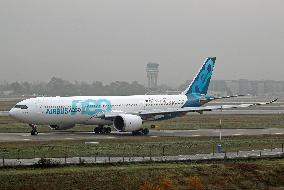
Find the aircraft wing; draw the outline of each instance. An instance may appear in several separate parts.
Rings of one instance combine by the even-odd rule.
[[[142,117],[142,118],[147,117],[158,115],[173,114],[181,115],[190,112],[196,112],[201,113],[205,111],[221,110],[225,109],[240,108],[245,108],[255,106],[265,105],[270,104],[278,100],[279,99],[275,99],[269,102],[262,102],[249,104],[229,105],[216,105],[212,106],[192,107],[178,108],[160,109],[156,109],[144,111],[144,110],[137,112],[128,112],[118,111],[103,113],[93,116],[94,117],[98,118],[111,119],[119,115],[120,114],[127,114],[138,115]]]
[[[230,95],[232,96],[228,96],[214,97],[210,97],[211,102],[213,100],[215,100],[224,99],[238,97],[247,96],[245,95]]]
[[[192,112],[197,112],[201,113],[205,111],[221,110],[225,109],[240,108],[245,108],[255,106],[265,105],[270,104],[278,100],[276,99],[273,100],[269,102],[263,102],[248,104],[230,105],[221,105],[211,106],[193,107],[189,107],[172,109],[158,110],[143,111],[138,114],[142,116],[153,115],[172,114],[178,114]]]

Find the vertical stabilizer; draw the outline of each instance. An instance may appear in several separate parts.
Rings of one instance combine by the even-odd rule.
[[[208,90],[209,85],[213,71],[215,65],[216,57],[208,57],[200,69],[198,73],[193,80],[189,86],[182,94],[188,95],[193,94],[202,94],[206,95]]]

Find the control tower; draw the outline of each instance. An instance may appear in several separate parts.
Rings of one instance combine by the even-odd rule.
[[[146,69],[148,81],[148,88],[151,90],[157,90],[157,81],[158,75],[159,69],[158,71],[159,64],[155,63],[153,63],[149,62],[147,65]]]

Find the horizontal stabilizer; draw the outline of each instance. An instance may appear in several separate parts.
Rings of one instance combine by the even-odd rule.
[[[210,97],[210,100],[214,100],[225,99],[238,97],[242,97],[246,95],[230,95],[232,96],[228,96],[216,97]]]

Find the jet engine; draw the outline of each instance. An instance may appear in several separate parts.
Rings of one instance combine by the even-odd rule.
[[[120,114],[114,118],[113,125],[116,129],[120,131],[124,131],[131,132],[140,130],[142,127],[143,122],[140,116],[128,114]]]
[[[75,127],[75,124],[61,124],[57,125],[49,125],[50,127],[51,128],[55,130],[65,130]]]

